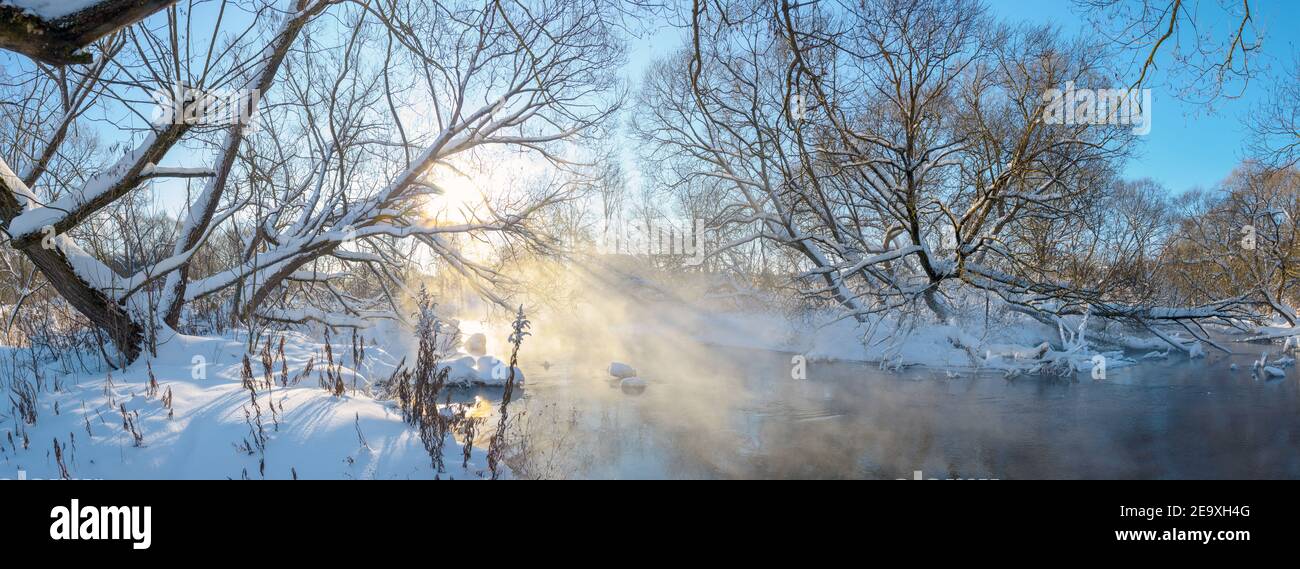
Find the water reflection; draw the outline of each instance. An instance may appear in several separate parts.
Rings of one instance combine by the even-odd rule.
[[[529,442],[514,466],[522,476],[544,478],[910,478],[919,470],[928,478],[1293,478],[1300,475],[1300,398],[1295,369],[1284,379],[1260,380],[1250,375],[1248,354],[1207,360],[1159,362],[1111,372],[1108,380],[1095,382],[1083,374],[1075,381],[968,374],[954,379],[931,369],[889,374],[862,363],[808,362],[808,380],[791,380],[790,354],[730,348],[685,349],[671,342],[648,342],[629,354],[650,385],[642,396],[630,396],[610,386],[601,372],[608,363],[575,354],[547,371],[531,365],[518,428]],[[1237,362],[1243,369],[1229,371],[1229,362]]]

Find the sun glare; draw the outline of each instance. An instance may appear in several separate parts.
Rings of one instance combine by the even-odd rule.
[[[492,222],[495,214],[511,213],[510,204],[519,198],[514,193],[528,188],[532,182],[544,176],[549,164],[543,160],[515,153],[476,157],[438,165],[427,173],[425,179],[428,184],[437,188],[441,193],[427,195],[421,208],[425,223],[443,227]],[[494,242],[489,232],[478,231],[472,236],[447,236],[455,251],[465,259],[479,264],[490,264],[495,257]]]
[[[438,170],[428,181],[442,190],[442,194],[430,196],[425,205],[425,214],[432,220],[438,223],[459,224],[473,220],[483,209],[486,197],[485,191],[469,177],[458,171],[448,168]]]

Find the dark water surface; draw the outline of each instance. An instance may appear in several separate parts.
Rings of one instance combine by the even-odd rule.
[[[513,407],[528,442],[514,465],[520,476],[546,478],[914,478],[919,470],[924,478],[1300,478],[1300,381],[1294,368],[1285,378],[1265,380],[1252,375],[1249,362],[1259,354],[1220,355],[1191,361],[1179,357],[1111,371],[1103,382],[1080,373],[1075,380],[968,373],[952,379],[939,370],[882,371],[872,364],[810,361],[805,380],[791,379],[791,355],[761,350],[672,346],[673,342],[651,342],[625,357],[650,384],[642,395],[628,395],[606,382],[605,360],[575,358],[544,371],[539,362],[525,362],[529,377],[522,401]]]

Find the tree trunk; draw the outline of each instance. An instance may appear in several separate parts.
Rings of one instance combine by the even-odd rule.
[[[0,6],[0,48],[11,50],[48,64],[57,66],[92,63],[90,54],[79,51],[94,41],[142,19],[175,2],[175,0],[102,0],[66,16],[48,21],[13,6]]]
[[[40,271],[46,279],[63,298],[94,325],[107,333],[128,364],[134,361],[141,353],[145,329],[118,303],[80,277],[64,253],[57,248],[45,249],[40,242],[19,249]],[[0,217],[6,225],[23,210],[5,176],[0,176]]]
[[[64,254],[58,249],[44,249],[37,245],[21,251],[39,268],[44,276],[63,298],[96,326],[105,331],[125,358],[125,363],[130,364],[141,354],[144,336],[144,327],[134,320],[122,306],[80,278]]]

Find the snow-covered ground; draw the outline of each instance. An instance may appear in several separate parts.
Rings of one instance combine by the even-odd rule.
[[[360,365],[354,365],[349,338],[336,337],[332,349],[348,391],[337,398],[319,386],[318,374],[324,367],[324,345],[300,333],[287,333],[284,348],[290,387],[280,386],[281,360],[275,355],[273,388],[258,387],[256,409],[241,379],[242,362],[247,349],[246,339],[173,336],[162,342],[156,357],[143,356],[126,370],[58,375],[52,366],[43,366],[35,424],[28,424],[11,409],[0,414],[0,478],[60,478],[60,460],[72,478],[209,479],[213,478],[322,479],[473,479],[489,477],[485,448],[473,448],[467,468],[462,466],[464,448],[448,435],[443,454],[445,472],[437,474],[416,430],[404,423],[397,404],[368,397],[365,386],[390,376],[410,345],[389,335],[392,345],[367,346]],[[256,449],[255,416],[260,412],[266,439],[264,452]],[[259,356],[250,357],[254,376],[260,380],[264,374]],[[315,370],[295,383],[311,359]],[[9,371],[13,350],[1,355]],[[154,393],[150,388],[150,368],[158,386]]]
[[[279,335],[272,335],[272,382],[258,381],[256,403],[241,379],[248,338],[175,336],[162,339],[157,356],[145,356],[125,370],[61,374],[53,365],[42,365],[35,423],[28,424],[14,403],[0,417],[0,477],[58,478],[65,475],[77,478],[489,478],[485,445],[471,446],[468,464],[462,467],[464,447],[449,436],[443,450],[444,473],[436,473],[418,431],[406,423],[396,402],[376,399],[375,385],[393,376],[401,361],[408,370],[416,365],[417,342],[411,333],[385,324],[369,328],[363,358],[354,356],[351,336],[335,335],[329,347],[345,392],[337,396],[320,385],[327,358],[320,331],[284,333],[284,357],[279,356]],[[1160,341],[1126,336],[1112,328],[1089,328],[1085,319],[1071,316],[1054,328],[1021,314],[1005,313],[986,320],[966,318],[961,325],[936,323],[931,319],[884,319],[864,324],[837,316],[836,311],[785,310],[775,304],[744,310],[702,297],[615,287],[616,292],[592,288],[573,309],[540,315],[538,334],[524,345],[522,353],[543,367],[573,351],[610,361],[623,357],[640,336],[690,337],[701,346],[735,346],[800,354],[808,359],[870,362],[889,369],[918,365],[961,372],[989,371],[1011,375],[1040,372],[1094,374],[1100,365],[1112,370],[1152,358],[1185,357]],[[462,386],[500,386],[510,374],[504,329],[481,322],[446,321],[458,329],[461,342],[442,341],[449,382]],[[12,376],[30,369],[28,352],[0,351],[0,378],[17,397]],[[633,364],[613,364],[607,371],[627,391],[646,390]],[[254,379],[263,379],[262,339],[249,358]],[[487,404],[473,408],[471,417],[491,414]],[[257,415],[267,443],[258,445]],[[515,368],[514,378],[523,384],[524,372]]]

